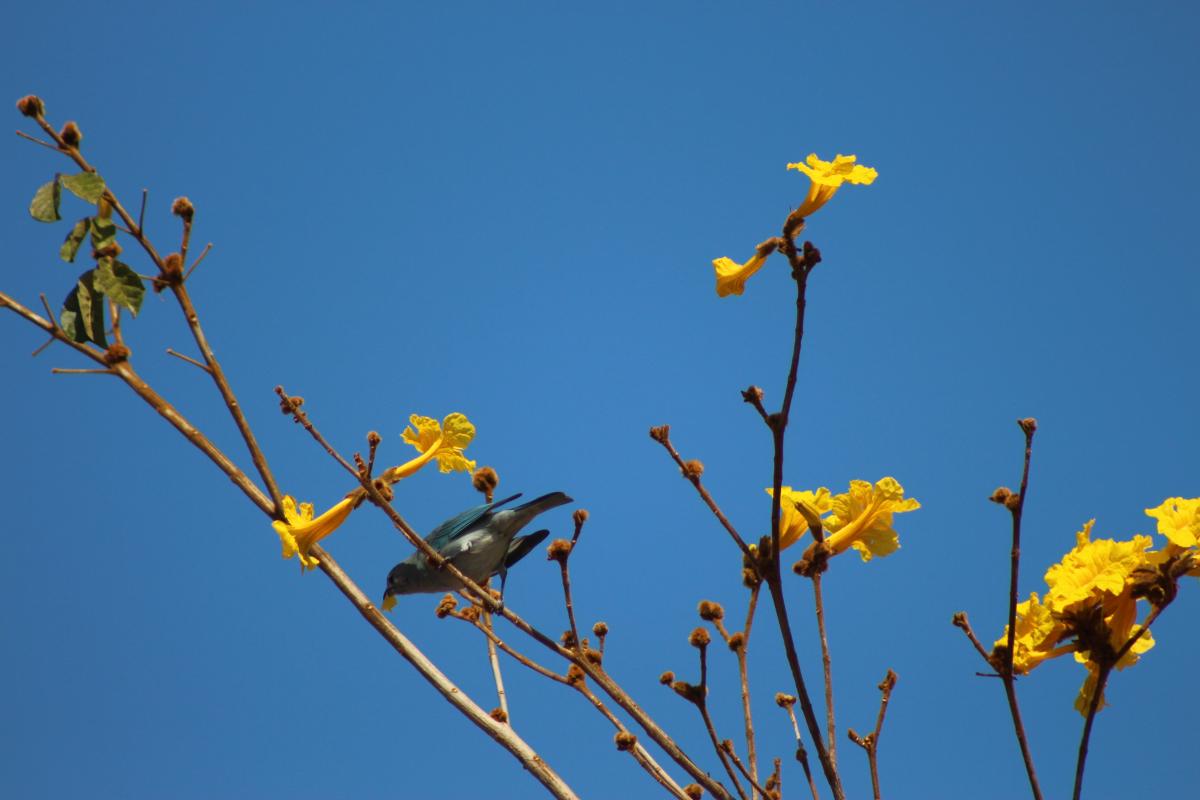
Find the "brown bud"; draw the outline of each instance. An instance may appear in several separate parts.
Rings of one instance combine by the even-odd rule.
[[[707,630],[701,627],[696,627],[691,633],[688,638],[689,643],[694,647],[701,648],[705,647],[710,643],[711,639],[710,635]]]
[[[574,523],[576,527],[582,526],[589,518],[589,512],[585,509],[580,508],[574,511],[572,517]]]
[[[102,247],[93,250],[93,257],[98,260],[104,258],[114,258],[121,254],[122,248],[120,244],[114,240],[110,242]]]
[[[290,396],[282,395],[280,399],[280,404],[281,412],[286,415],[292,414],[294,409],[298,410],[304,403],[304,399],[299,396]]]
[[[370,431],[367,436],[368,445],[377,447],[382,441],[381,435],[376,431]]]
[[[692,703],[699,704],[704,701],[705,691],[699,686],[682,681],[676,681],[671,684],[671,688],[680,696]]]
[[[499,480],[497,472],[491,466],[484,466],[477,469],[472,476],[472,485],[479,492],[490,496],[498,486]]]
[[[1031,435],[1037,430],[1037,422],[1035,418],[1029,417],[1028,418],[1018,419],[1018,424],[1026,435]]]
[[[592,630],[596,636],[602,639],[608,634],[609,630],[607,624],[602,621],[598,621],[593,625]]]
[[[508,714],[501,708],[498,707],[489,712],[489,716],[494,720],[502,724],[508,722]]]
[[[392,487],[387,481],[382,478],[375,478],[372,483],[377,492],[389,503],[394,499],[394,491]]]
[[[573,648],[576,646],[576,638],[572,631],[568,630],[562,633],[560,637],[560,641],[564,647]]]
[[[584,649],[584,656],[589,662],[598,666],[602,664],[603,656],[598,650],[589,647]]]
[[[177,285],[181,283],[183,279],[183,262],[182,255],[177,252],[173,252],[163,258],[160,274],[156,280],[155,287],[157,291],[161,291],[158,283],[162,283],[164,287]]]
[[[778,692],[775,696],[775,701],[778,706],[782,708],[788,708],[794,705],[797,700],[795,696],[781,692]]]
[[[127,361],[131,353],[130,349],[126,346],[121,344],[113,344],[108,347],[103,356],[104,363],[110,366]]]
[[[173,214],[180,217],[185,220],[190,221],[194,215],[194,207],[188,197],[184,196],[174,199],[171,210]]]
[[[568,669],[567,675],[566,677],[568,682],[573,685],[582,684],[587,676],[582,669],[577,664],[572,664]]]
[[[472,605],[464,608],[461,613],[462,618],[470,622],[475,622],[480,618],[482,611],[479,606]]]
[[[81,131],[74,121],[68,121],[61,130],[59,136],[68,147],[78,148],[83,138]]]
[[[43,101],[38,97],[34,95],[29,95],[18,99],[16,106],[24,116],[34,118],[44,115],[45,111],[45,107]]]
[[[729,639],[728,644],[729,649],[734,652],[737,652],[745,646],[745,634],[739,631],[732,634]]]
[[[764,392],[760,387],[752,385],[741,392],[744,401],[748,403],[761,404],[764,398]]]
[[[752,589],[760,584],[760,580],[756,572],[752,567],[747,566],[742,569],[742,582],[745,587]]]
[[[720,744],[721,749],[727,753],[732,753],[734,748],[733,742],[729,739],[724,739]]]
[[[671,685],[675,680],[675,672],[667,670],[663,672],[659,677],[659,682],[664,685]]]
[[[1000,486],[990,495],[989,500],[995,503],[1003,505],[1013,493],[1008,487]]]
[[[697,784],[693,783],[683,787],[684,794],[691,800],[702,800],[704,793],[702,787]]]
[[[547,547],[547,560],[553,560],[557,561],[561,564],[565,564],[572,550],[572,546],[569,541],[562,539],[556,539]]]
[[[681,472],[687,478],[694,481],[699,480],[704,471],[704,466],[701,461],[695,459],[684,462]]]
[[[632,749],[635,745],[637,740],[635,735],[627,731],[620,731],[615,734],[614,740],[616,747],[619,751],[627,751]]]
[[[447,593],[442,599],[436,608],[435,613],[438,618],[444,618],[452,612],[456,610],[458,603],[456,598],[451,594]]]
[[[820,250],[813,245],[811,241],[804,241],[802,248],[803,255],[806,265],[810,268],[821,262],[822,259]]]
[[[724,614],[722,606],[718,603],[706,600],[699,602],[698,611],[700,618],[706,621],[713,621],[723,619]]]
[[[661,443],[666,443],[669,439],[669,425],[663,425],[661,426],[651,427],[649,430],[649,434],[652,439]]]
[[[1021,505],[1021,495],[1018,493],[1012,493],[1004,500],[1004,504],[1009,510],[1014,511],[1018,510]]]

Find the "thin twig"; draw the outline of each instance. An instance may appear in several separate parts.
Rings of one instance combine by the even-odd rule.
[[[713,746],[735,789],[742,800],[746,800],[747,796],[736,776],[734,769],[726,751],[717,735],[713,722],[707,708],[707,644],[701,643],[696,646],[699,652],[700,672],[700,679],[698,695],[693,702],[699,710]]]
[[[283,386],[278,384],[274,391],[280,397],[281,403],[287,407],[287,411],[292,415],[294,420],[302,426],[326,452],[348,472],[356,478],[361,478],[358,471],[331,445],[315,427],[294,399],[287,394]]]
[[[808,760],[807,752],[804,747],[798,722],[794,709],[794,703],[789,703],[783,706],[792,724],[796,743],[796,760],[800,762],[808,784],[813,800],[819,800],[819,795]]]
[[[1031,418],[1017,420],[1025,436],[1023,469],[1019,492],[1015,503],[1008,504],[1012,520],[1012,543],[1010,557],[1010,581],[1008,603],[1007,649],[1002,664],[994,664],[1001,676],[1014,727],[1033,796],[1037,800],[1042,800],[1042,795],[1026,733],[1023,724],[1016,693],[1014,669],[1016,618],[1020,548],[1021,525],[1029,478],[1033,436],[1036,429],[1036,422]]]
[[[752,718],[748,672],[748,645],[757,605],[757,601],[762,583],[755,583],[751,589],[745,624],[742,631],[742,643],[737,652],[745,734],[751,782],[757,783],[758,778],[755,734]]]
[[[1166,606],[1155,606],[1148,615],[1145,621],[1114,655],[1111,663],[1100,666],[1094,691],[1088,710],[1078,750],[1072,799],[1080,800],[1085,767],[1090,737],[1096,713],[1103,698],[1104,689],[1113,669],[1135,644],[1148,630]]]
[[[883,723],[891,693],[897,680],[897,674],[889,668],[884,680],[878,685],[881,692],[881,700],[874,731],[866,736],[862,736],[855,732],[853,728],[848,728],[848,735],[850,739],[864,749],[867,755],[871,774],[874,800],[881,800],[881,794],[878,770],[877,751]]]
[[[18,136],[52,150],[58,152],[59,148],[49,142],[43,140],[25,133],[19,130],[14,131]]]
[[[180,353],[170,348],[166,348],[166,353],[170,355],[178,358],[210,374],[211,374],[211,370],[207,365],[188,356]]]
[[[758,784],[747,769],[745,765],[737,755],[730,740],[725,740],[722,744],[731,759],[739,771],[752,787],[752,797],[760,796],[768,798],[769,795],[766,789]]]
[[[817,251],[806,243],[803,254],[797,250],[794,239],[804,225],[804,220],[793,212],[784,223],[782,235],[775,244],[788,259],[796,285],[796,310],[793,346],[781,409],[775,414],[761,414],[772,435],[773,461],[771,509],[771,551],[764,577],[770,592],[787,659],[803,714],[826,779],[836,800],[846,800],[838,770],[826,747],[804,679],[795,644],[782,587],[779,552],[780,548],[781,491],[783,480],[785,435],[795,391],[804,332],[807,280],[809,274],[819,259]]]
[[[536,752],[517,735],[512,727],[495,720],[456,686],[375,607],[365,594],[341,569],[328,553],[317,544],[310,551],[319,561],[320,568],[359,611],[366,620],[404,658],[448,701],[478,727],[517,758],[525,769],[529,772],[554,796],[563,800],[576,800],[576,796],[571,789]]]
[[[492,638],[488,637],[486,641],[490,666],[492,670],[495,682],[499,706],[506,720],[511,724],[511,717],[496,647]],[[489,630],[492,626],[492,619],[489,613],[482,611],[482,624]]]
[[[51,368],[51,374],[90,374],[111,375],[116,374],[110,369],[88,369],[66,368]]]
[[[837,761],[836,748],[836,732],[832,678],[831,657],[826,628],[822,589],[822,573],[817,570],[811,577],[813,588],[816,619],[821,647],[825,696],[827,736],[829,756],[836,766]]]
[[[184,274],[183,279],[186,282],[190,277],[192,273],[200,264],[202,262],[213,247],[213,243],[209,241],[203,249],[201,253]]]
[[[148,196],[148,188],[143,188],[141,202],[138,217],[137,227],[139,231],[144,231],[144,216],[147,204]]]
[[[56,341],[55,337],[51,336],[47,341],[34,350],[31,354],[31,357],[37,357]]]
[[[651,429],[651,437],[660,443],[679,467],[683,476],[692,483],[703,501],[707,505],[719,522],[731,536],[735,543],[752,566],[757,571],[757,561],[743,538],[721,510],[711,495],[701,482],[700,471],[689,467],[683,460],[671,442],[669,435],[669,426],[665,425]]]

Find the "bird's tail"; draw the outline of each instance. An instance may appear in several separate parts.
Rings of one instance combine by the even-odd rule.
[[[573,499],[562,492],[552,492],[522,504],[510,510],[530,519],[548,510],[573,502]]]

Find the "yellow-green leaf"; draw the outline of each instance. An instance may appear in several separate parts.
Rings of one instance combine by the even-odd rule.
[[[76,223],[68,234],[63,244],[60,249],[60,257],[67,262],[74,262],[79,248],[83,240],[88,234],[90,223],[89,218],[84,218]]]
[[[80,342],[92,341],[102,347],[108,347],[104,330],[104,305],[102,296],[96,291],[94,284],[94,270],[89,270],[81,275],[75,287],[67,296],[60,315],[60,323],[65,332],[74,340]]]
[[[36,220],[44,222],[54,222],[60,220],[59,209],[61,194],[61,189],[57,176],[56,179],[39,187],[29,207],[30,214]]]
[[[136,316],[140,308],[145,292],[145,287],[140,277],[128,266],[111,258],[101,258],[94,273],[94,284],[96,289],[119,305],[128,309]]]
[[[96,203],[101,197],[105,190],[105,183],[102,177],[94,173],[84,172],[79,174],[62,176],[60,180],[63,186],[82,199],[90,203]]]

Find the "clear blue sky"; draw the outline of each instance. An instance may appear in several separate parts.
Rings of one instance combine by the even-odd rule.
[[[0,81],[6,104],[31,91],[45,97],[52,120],[78,119],[86,151],[123,198],[151,189],[147,228],[166,250],[178,235],[169,200],[185,193],[197,204],[196,239],[216,245],[191,286],[212,339],[286,490],[326,506],[350,488],[343,474],[277,410],[274,384],[306,397],[313,419],[348,452],[373,428],[385,435],[384,459],[408,457],[398,437],[409,414],[467,413],[480,430],[470,454],[500,470],[503,491],[566,491],[593,513],[574,566],[579,615],[611,625],[607,666],[716,773],[693,710],[655,682],[662,669],[694,675],[695,602],[710,597],[738,616],[745,601],[730,543],[645,430],[664,422],[737,525],[753,536],[769,525],[770,440],[737,391],[754,382],[779,402],[792,324],[787,271],[772,262],[739,299],[714,296],[710,259],[747,257],[801,199],[808,182],[783,166],[808,154],[854,153],[880,171],[875,186],[846,188],[808,226],[826,261],[816,271],[785,482],[800,488],[894,475],[925,507],[898,519],[903,550],[870,564],[840,558],[826,580],[840,724],[870,729],[885,669],[901,675],[880,748],[885,791],[893,797],[1009,799],[1027,791],[1001,691],[949,620],[964,608],[987,639],[1000,634],[1007,582],[1007,516],[985,497],[1019,478],[1019,415],[1039,418],[1024,551],[1023,596],[1092,516],[1102,537],[1152,531],[1142,510],[1171,495],[1199,496],[1196,255],[1198,16],[1192,3],[644,3],[272,4],[64,4],[9,7]],[[514,761],[448,707],[359,618],[320,574],[300,576],[263,518],[214,468],[114,380],[48,374],[52,366],[84,366],[61,346],[30,360],[42,337],[10,315],[0,315],[0,459],[3,724],[0,728],[0,792],[10,797],[534,797],[539,789]],[[1156,649],[1114,680],[1091,747],[1090,797],[1187,793],[1194,725],[1174,707],[1194,689],[1200,587],[1193,581],[1155,629]],[[585,797],[651,796],[642,772],[612,751],[611,730],[575,696],[510,666],[506,670],[516,727]],[[64,163],[14,136],[0,148],[1,286],[31,304],[63,296],[79,269],[56,260],[64,230],[28,219],[31,193]],[[248,466],[222,408],[199,372],[162,354],[166,346],[194,352],[174,306],[153,296],[129,331],[136,365],[210,435]],[[1084,671],[1062,659],[1019,685],[1037,762],[1050,797],[1068,793],[1081,718],[1070,707]],[[395,620],[485,706],[495,705],[481,641],[461,624],[435,620],[432,596],[403,601]],[[750,645],[762,752],[785,757],[785,789],[801,796],[788,725],[770,698],[789,684],[775,631],[764,614]],[[373,595],[409,548],[375,511],[361,511],[327,544]],[[465,478],[428,473],[399,486],[398,507],[423,532],[478,498]],[[513,572],[508,602],[547,630],[565,627],[556,570],[537,554]],[[722,736],[738,733],[733,659],[715,652],[713,700]],[[843,739],[840,755],[852,797],[870,792],[863,756]],[[815,639],[807,622],[798,631],[810,681],[820,675]],[[558,536],[570,526],[566,509],[545,517]],[[807,608],[808,585],[792,580],[795,609]]]

